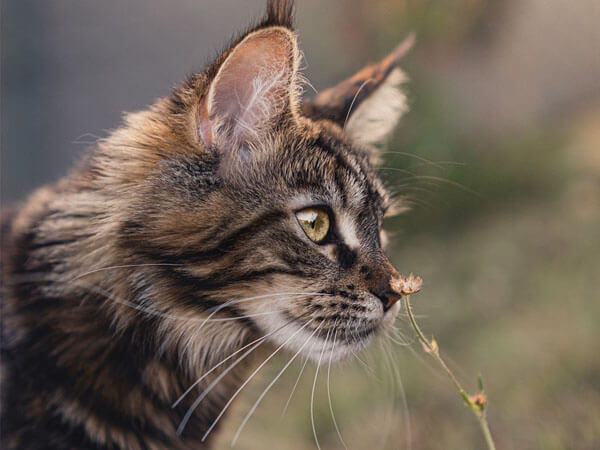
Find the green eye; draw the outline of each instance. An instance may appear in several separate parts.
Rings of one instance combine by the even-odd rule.
[[[330,226],[330,219],[328,213],[322,209],[314,208],[306,208],[296,213],[297,220],[308,237],[317,244],[324,240],[328,233]]]

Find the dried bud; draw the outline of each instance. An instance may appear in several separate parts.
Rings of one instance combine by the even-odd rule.
[[[393,286],[394,291],[399,293],[402,295],[408,295],[419,292],[422,286],[422,279],[419,277],[415,277],[411,272],[408,277],[402,276],[393,281]]]
[[[434,355],[439,355],[439,347],[437,342],[435,338],[433,336],[430,341],[431,342],[427,343],[423,341],[421,343],[423,348],[426,353]]]
[[[439,347],[437,342],[435,338],[432,335],[432,338],[430,342],[431,350],[432,353],[436,355],[440,354],[439,353]]]
[[[473,394],[475,395],[469,396],[469,398],[470,402],[477,407],[480,411],[484,411],[485,408],[487,404],[487,399],[483,391]]]

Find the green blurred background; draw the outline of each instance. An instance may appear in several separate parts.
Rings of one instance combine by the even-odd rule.
[[[595,0],[463,0],[441,1],[411,0],[299,0],[297,27],[306,59],[304,72],[319,90],[381,57],[412,30],[417,33],[417,45],[406,60],[411,111],[403,120],[384,156],[383,178],[412,209],[385,224],[393,239],[389,254],[402,273],[414,272],[425,278],[423,292],[413,297],[414,309],[426,334],[435,334],[444,356],[468,389],[474,392],[478,373],[482,372],[489,401],[489,422],[499,449],[599,449],[600,445],[600,24],[600,4]],[[263,1],[195,0],[54,1],[6,0],[2,4],[2,204],[19,201],[36,186],[62,175],[88,144],[119,124],[119,112],[143,107],[191,71],[200,69],[226,42],[230,35],[262,11]],[[393,340],[383,339],[353,362],[330,368],[331,403],[346,446],[353,449],[479,449],[485,446],[476,423],[445,376],[422,350],[402,314]],[[249,421],[235,448],[315,449],[310,417],[310,400],[316,366],[308,363],[285,415],[284,408],[303,364],[299,360],[282,376]],[[320,368],[314,399],[314,418],[321,448],[343,448],[332,421],[327,390],[328,366]],[[251,383],[227,420],[218,447],[226,448],[252,403],[288,360],[281,358]]]

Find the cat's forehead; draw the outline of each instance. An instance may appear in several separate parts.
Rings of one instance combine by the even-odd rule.
[[[326,127],[310,135],[288,135],[276,144],[282,147],[273,153],[277,156],[271,160],[270,172],[279,179],[292,198],[317,203],[321,200],[341,210],[348,210],[358,214],[362,211],[367,210],[378,215],[387,208],[389,195],[379,177],[375,167],[370,160],[368,151],[362,147],[354,144],[338,133],[331,133]]]

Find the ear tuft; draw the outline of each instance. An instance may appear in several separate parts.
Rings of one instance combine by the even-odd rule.
[[[401,61],[414,44],[414,36],[410,35],[402,43],[381,62],[367,66],[350,78],[322,92],[313,100],[305,102],[302,106],[303,113],[308,117],[314,120],[326,119],[339,124],[351,138],[357,142],[372,145],[380,143],[387,137],[394,128],[402,115],[408,109],[405,95],[400,87],[407,79],[399,67]]]
[[[264,19],[260,26],[262,27],[275,26],[279,26],[291,29],[293,29],[295,4],[293,0],[268,0],[266,12]]]
[[[400,69],[396,68],[386,78],[370,95],[351,111],[344,127],[346,134],[355,142],[365,145],[376,145],[385,141],[396,127],[400,119],[408,110],[407,98],[400,86],[409,79]]]

